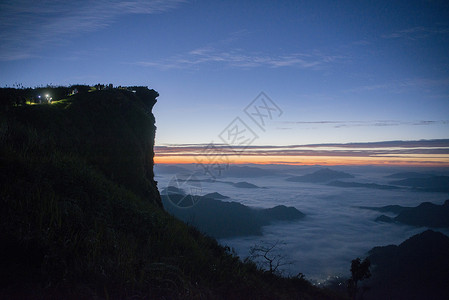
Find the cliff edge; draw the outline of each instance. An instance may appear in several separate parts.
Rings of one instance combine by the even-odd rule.
[[[329,292],[313,286],[302,277],[284,278],[268,274],[250,262],[243,262],[227,248],[168,214],[162,207],[153,172],[155,120],[151,111],[158,95],[156,91],[141,87],[96,90],[86,87],[85,91],[66,96],[62,87],[59,91],[64,96],[44,104],[29,104],[28,96],[41,90],[0,90],[0,227],[0,299],[258,299],[339,299]]]

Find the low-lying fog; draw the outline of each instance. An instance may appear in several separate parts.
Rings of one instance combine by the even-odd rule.
[[[277,167],[259,167],[265,170],[274,170],[272,174],[238,175],[238,168],[227,174],[225,170],[214,182],[207,174],[197,173],[196,178],[200,179],[200,195],[215,192],[230,197],[224,201],[235,201],[248,206],[268,208],[281,204],[294,207],[306,214],[306,218],[293,222],[285,222],[264,226],[263,236],[250,236],[218,240],[221,244],[233,247],[241,258],[249,256],[250,247],[262,241],[267,242],[281,241],[280,250],[291,264],[283,267],[285,275],[295,275],[301,272],[310,280],[321,282],[333,276],[349,276],[349,272],[351,260],[357,257],[364,257],[371,248],[391,244],[398,244],[415,234],[422,232],[426,229],[404,225],[374,222],[381,213],[375,211],[358,208],[358,206],[382,206],[396,204],[406,206],[415,206],[426,201],[441,204],[449,197],[449,193],[418,192],[408,188],[386,189],[335,187],[320,183],[290,182],[285,178],[311,173],[323,167]],[[405,170],[379,167],[331,167],[332,170],[346,171],[356,177],[344,181],[368,183],[386,184],[393,179],[384,176]],[[179,169],[171,169],[156,165],[155,170],[159,190],[166,188],[174,175],[185,172]],[[244,181],[256,185],[262,188],[238,188],[228,183]],[[202,171],[189,165],[187,172]],[[440,230],[448,235],[449,230]]]

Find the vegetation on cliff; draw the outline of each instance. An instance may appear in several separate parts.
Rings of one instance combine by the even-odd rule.
[[[243,262],[227,248],[166,213],[162,207],[160,196],[153,178],[153,150],[155,134],[155,121],[151,111],[158,93],[141,86],[128,89],[97,89],[89,92],[85,89],[70,96],[52,97],[51,104],[27,105],[27,96],[21,99],[24,90],[1,89],[0,132],[0,225],[0,253],[3,261],[0,270],[0,298],[66,299],[193,298],[237,298],[258,299],[287,298],[318,299],[335,298],[329,292],[315,287],[301,277],[283,278],[264,272],[251,262]],[[41,91],[28,89],[27,93],[36,93]]]

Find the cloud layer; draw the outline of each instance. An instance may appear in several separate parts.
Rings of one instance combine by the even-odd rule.
[[[381,213],[374,211],[360,209],[359,206],[381,206],[395,204],[405,206],[415,206],[425,201],[441,204],[447,199],[447,193],[417,192],[409,189],[377,190],[365,188],[343,188],[311,183],[285,181],[288,176],[309,174],[319,168],[313,167],[276,167],[276,175],[253,177],[249,176],[244,179],[265,189],[243,189],[224,183],[224,180],[234,182],[241,181],[242,177],[234,177],[225,171],[223,180],[201,182],[201,195],[213,192],[218,192],[229,197],[228,201],[235,201],[248,206],[268,208],[278,205],[293,206],[307,215],[304,219],[296,222],[282,222],[263,227],[263,236],[249,236],[219,240],[223,244],[234,248],[242,259],[249,256],[249,248],[264,241],[271,243],[280,242],[278,248],[285,257],[284,261],[293,263],[285,268],[285,275],[295,275],[301,272],[308,278],[320,281],[326,280],[330,276],[349,276],[350,263],[353,258],[365,256],[372,247],[400,243],[414,234],[424,231],[426,229],[412,226],[376,222],[374,221]],[[398,172],[404,172],[402,168],[379,168],[348,167],[332,167],[347,172],[356,176],[351,181],[383,184],[387,184],[390,179],[383,177]],[[158,185],[161,189],[168,186],[173,174],[162,174],[156,173]],[[385,146],[397,145],[397,142],[386,142]],[[409,142],[406,147],[414,147],[415,142]],[[437,144],[437,141],[429,141],[430,144]],[[270,170],[270,167],[260,169]]]

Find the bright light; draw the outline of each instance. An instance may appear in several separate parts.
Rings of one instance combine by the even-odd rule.
[[[50,95],[46,94],[46,98],[50,97],[48,96]]]

